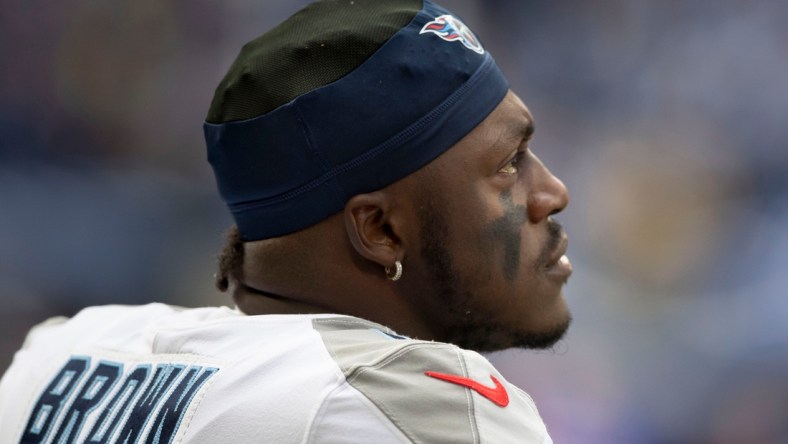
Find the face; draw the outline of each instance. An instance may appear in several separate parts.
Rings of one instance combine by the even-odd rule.
[[[435,326],[438,338],[473,350],[490,351],[512,347],[547,348],[563,336],[571,320],[562,289],[572,271],[566,255],[567,237],[553,216],[568,204],[567,190],[561,181],[551,174],[528,147],[534,125],[532,115],[517,96],[510,92],[501,104],[476,128],[452,148],[419,172],[415,211],[420,241],[418,262],[431,289],[421,293],[430,295],[420,300],[425,314]]]

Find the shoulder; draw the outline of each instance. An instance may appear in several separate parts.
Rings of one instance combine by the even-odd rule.
[[[188,311],[184,308],[160,303],[150,303],[152,304],[134,306],[130,305],[115,305],[93,306],[82,309],[71,318],[63,317],[52,318],[32,328],[28,335],[22,348],[24,349],[43,345],[47,348],[51,348],[55,345],[77,344],[129,332],[141,332],[147,326]]]
[[[313,319],[314,329],[319,332],[327,350],[344,375],[348,385],[359,392],[409,440],[415,442],[446,442],[543,443],[550,442],[549,436],[531,398],[504,378],[487,359],[477,353],[444,343],[414,340],[400,336],[382,326],[348,318]]]

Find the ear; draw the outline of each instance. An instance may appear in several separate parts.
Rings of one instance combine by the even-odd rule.
[[[361,256],[384,267],[391,266],[395,261],[403,259],[402,243],[398,234],[397,224],[393,223],[390,202],[386,194],[379,191],[354,196],[347,203],[344,210],[344,218],[346,230],[352,245]]]

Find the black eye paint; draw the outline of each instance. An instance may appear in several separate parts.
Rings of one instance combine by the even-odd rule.
[[[506,190],[501,193],[499,198],[504,208],[504,215],[491,223],[489,227],[489,234],[495,243],[502,246],[504,253],[504,261],[503,265],[504,277],[508,280],[513,280],[517,275],[520,263],[521,240],[521,231],[520,227],[526,222],[527,214],[525,205],[515,205],[512,199],[511,190]]]

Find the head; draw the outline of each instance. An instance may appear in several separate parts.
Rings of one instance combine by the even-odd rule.
[[[351,70],[328,84],[298,93],[285,104],[234,120],[222,115],[238,116],[229,98],[246,68],[234,67],[218,90],[206,127],[206,137],[220,188],[238,223],[221,260],[220,282],[234,281],[243,295],[278,302],[258,312],[338,312],[365,317],[416,337],[446,341],[481,351],[517,347],[548,348],[564,334],[571,319],[561,290],[572,270],[565,256],[566,234],[552,217],[568,204],[567,190],[528,148],[535,122],[529,110],[509,88],[493,61],[463,23],[431,3],[407,2],[396,6],[404,15],[389,19],[395,32],[387,31],[377,47]],[[404,275],[397,281],[388,280],[383,269],[401,261]],[[446,67],[414,62],[413,58],[444,61]],[[337,7],[344,2],[323,2],[320,7]],[[384,2],[354,2],[368,7]],[[260,177],[268,166],[272,177]],[[310,162],[321,167],[314,174]]]

